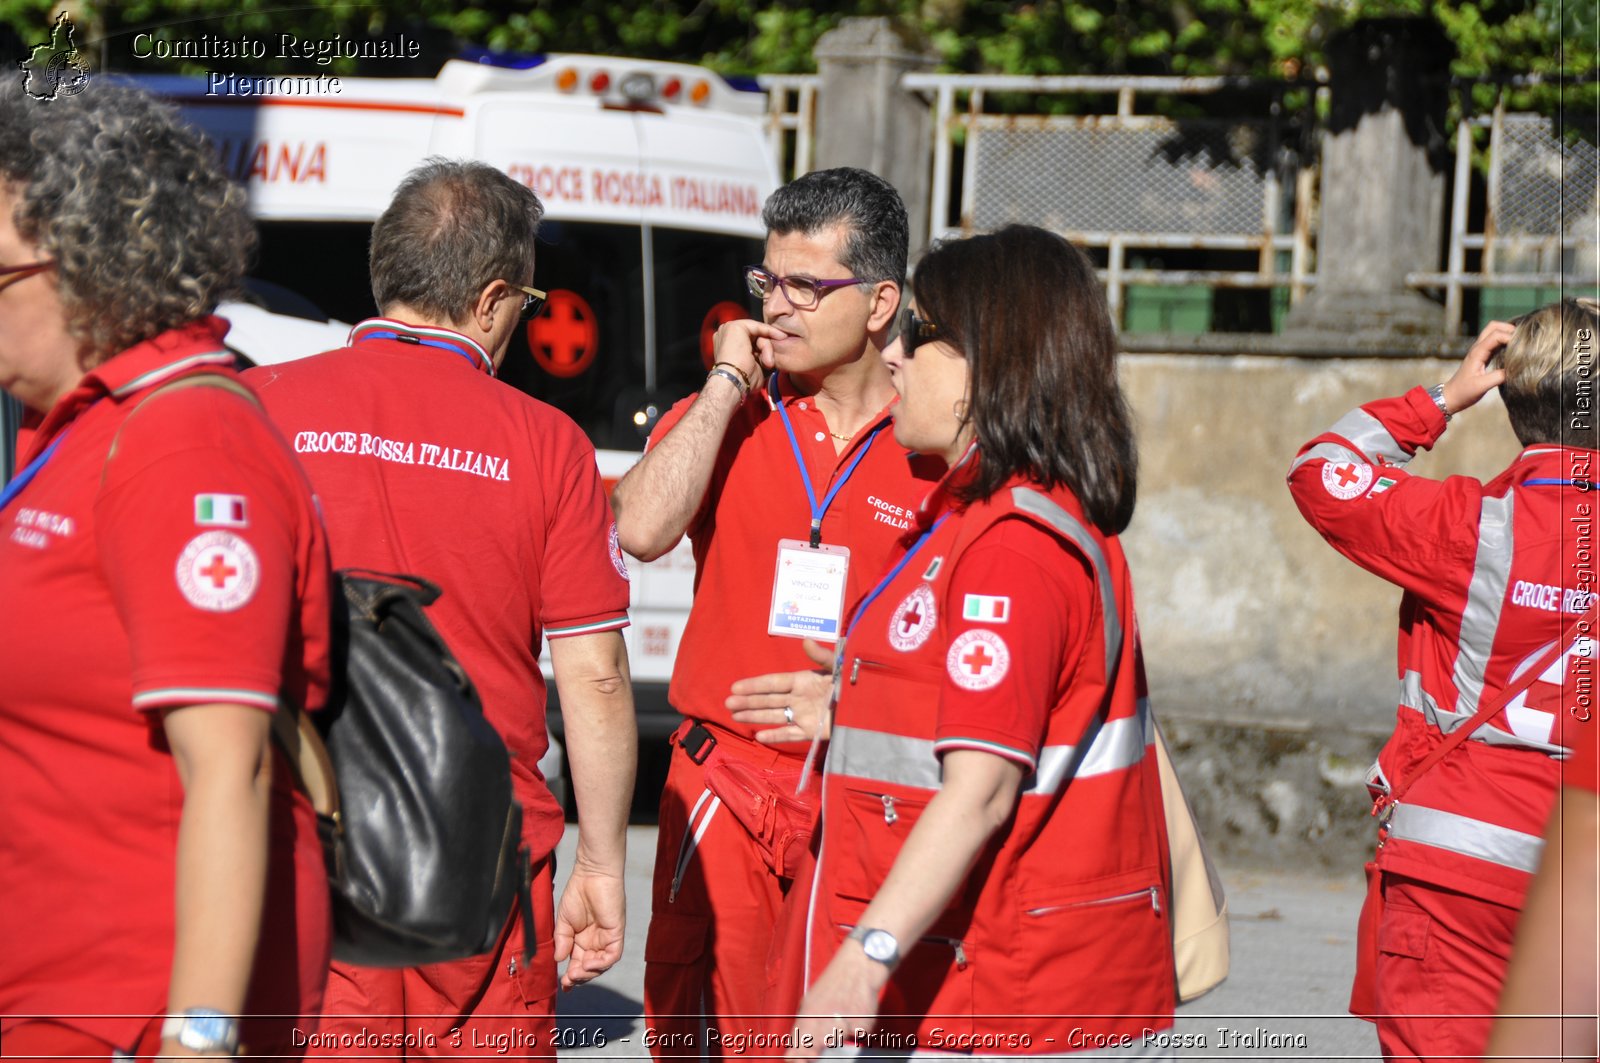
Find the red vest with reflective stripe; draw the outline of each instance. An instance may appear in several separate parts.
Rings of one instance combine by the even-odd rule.
[[[1596,479],[1595,452],[1556,446],[1530,446],[1501,474],[1486,484],[1462,475],[1432,482],[1402,469],[1419,448],[1430,447],[1444,431],[1444,419],[1421,387],[1402,396],[1374,402],[1349,413],[1303,448],[1290,472],[1289,487],[1306,518],[1346,557],[1406,590],[1401,602],[1398,662],[1401,689],[1396,730],[1380,755],[1374,778],[1378,788],[1397,786],[1454,729],[1534,663],[1593,603],[1595,495],[1583,485]],[[1394,810],[1377,862],[1386,870],[1519,907],[1540,857],[1542,833],[1554,800],[1562,756],[1593,713],[1596,659],[1569,653],[1412,786]]]
[[[1063,567],[1088,559],[1095,573],[1100,606],[1093,646],[1062,648],[1082,663],[1069,685],[1057,691],[1034,775],[1024,778],[1015,813],[980,854],[964,886],[920,942],[900,944],[904,958],[885,992],[882,1012],[885,1035],[916,1038],[919,1048],[958,1048],[1001,1054],[1061,1052],[1096,1046],[1072,1037],[1131,1038],[1136,1055],[1142,1031],[1171,1025],[1174,980],[1168,915],[1165,835],[1140,662],[1131,632],[1132,586],[1119,542],[1093,529],[1070,494],[1005,487],[988,501],[952,514],[860,616],[842,653],[839,697],[824,777],[822,845],[811,916],[807,982],[816,978],[881,884],[915,823],[940,784],[940,762],[933,749],[939,697],[952,635],[946,619],[959,615],[948,581],[964,550],[1001,519],[1029,519],[1059,537]],[[933,635],[909,651],[896,650],[888,640],[894,609],[921,585],[933,594],[937,620]],[[1028,1030],[1032,1043],[1019,1043],[1018,1030]]]

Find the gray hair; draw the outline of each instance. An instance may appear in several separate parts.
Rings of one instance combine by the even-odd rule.
[[[237,293],[256,239],[242,188],[229,182],[213,148],[172,109],[141,91],[98,79],[79,94],[44,102],[26,97],[15,78],[0,87],[0,176],[17,200],[12,220],[19,234],[56,262],[56,278],[69,333],[79,340],[82,363],[89,368],[135,343],[212,312],[219,301]]]
[[[458,323],[467,320],[482,289],[496,279],[519,285],[531,281],[535,236],[544,209],[535,193],[489,164],[432,157],[405,177],[390,204],[373,228],[370,250],[370,269],[373,295],[380,312],[401,304],[436,320]]]
[[[846,225],[848,232],[840,261],[855,277],[867,281],[889,281],[903,285],[906,273],[909,226],[906,207],[894,187],[881,177],[859,168],[842,167],[811,172],[774,191],[763,208],[763,223],[770,234],[782,235],[798,232],[809,236],[836,225]]]

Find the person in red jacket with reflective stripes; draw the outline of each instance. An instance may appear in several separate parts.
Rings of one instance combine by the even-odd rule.
[[[1562,640],[1567,650],[1533,682],[1413,785],[1385,816],[1376,861],[1382,875],[1374,1018],[1386,1059],[1478,1057],[1483,1051],[1523,898],[1540,856],[1541,832],[1557,791],[1561,758],[1588,727],[1593,691],[1595,444],[1592,379],[1597,316],[1594,305],[1567,299],[1530,315],[1517,326],[1495,321],[1485,328],[1448,382],[1361,406],[1302,448],[1289,473],[1289,488],[1303,514],[1339,552],[1405,590],[1400,607],[1398,722],[1368,780],[1376,796],[1388,795],[1442,741]],[[1439,438],[1449,421],[1497,386],[1524,451],[1487,484],[1462,475],[1439,481],[1412,476],[1402,467]]]
[[[836,700],[821,797],[821,836],[803,948],[789,962],[803,964],[806,992],[785,1048],[794,1059],[852,1039],[866,1052],[912,1048],[981,1055],[1051,1055],[1113,1049],[1120,1058],[1169,1058],[1174,981],[1163,814],[1135,631],[1131,577],[1116,536],[1132,517],[1137,462],[1130,419],[1116,376],[1116,342],[1103,296],[1087,258],[1064,239],[1034,227],[1015,226],[933,249],[914,273],[914,301],[885,357],[901,402],[893,408],[896,441],[917,452],[943,455],[952,470],[922,505],[889,570],[854,609],[835,669]],[[815,709],[785,703],[801,686],[778,674],[741,683],[734,701],[742,722],[806,728]]]

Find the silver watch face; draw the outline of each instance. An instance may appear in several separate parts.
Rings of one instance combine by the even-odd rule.
[[[180,1044],[192,1051],[203,1053],[232,1052],[235,1047],[236,1026],[232,1017],[222,1014],[204,1014],[191,1012],[184,1017],[183,1025],[177,1039]]]
[[[868,958],[885,963],[893,963],[898,954],[898,945],[896,939],[885,930],[869,930],[860,941]]]

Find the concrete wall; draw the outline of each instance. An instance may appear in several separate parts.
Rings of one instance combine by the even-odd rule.
[[[1123,355],[1124,380],[1138,420],[1141,468],[1137,514],[1123,538],[1133,572],[1155,710],[1175,740],[1177,764],[1210,839],[1230,857],[1275,860],[1316,855],[1345,864],[1371,843],[1362,775],[1393,724],[1397,691],[1395,647],[1399,590],[1340,557],[1302,518],[1285,488],[1287,468],[1299,447],[1358,404],[1447,379],[1456,360],[1420,357],[1298,357],[1268,354],[1132,353]],[[1414,459],[1408,470],[1431,478],[1463,473],[1485,480],[1502,470],[1520,450],[1496,393],[1454,420],[1437,448]]]

